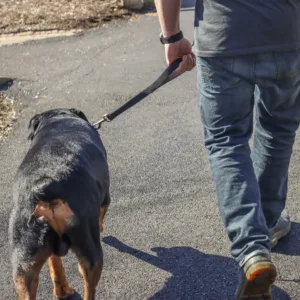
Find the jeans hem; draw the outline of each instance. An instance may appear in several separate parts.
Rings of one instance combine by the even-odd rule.
[[[238,260],[238,263],[241,269],[249,259],[255,256],[257,256],[261,255],[266,256],[270,258],[271,254],[270,256],[270,251],[266,250],[256,250],[242,258],[241,260]]]

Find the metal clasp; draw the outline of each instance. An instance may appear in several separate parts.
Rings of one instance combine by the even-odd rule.
[[[110,122],[111,121],[108,117],[108,114],[105,114],[102,119],[101,119],[92,125],[94,126],[96,130],[99,130],[101,127],[102,123],[106,122]]]

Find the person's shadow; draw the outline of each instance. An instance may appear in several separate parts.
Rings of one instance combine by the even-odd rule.
[[[176,299],[221,300],[233,300],[237,282],[237,267],[236,263],[233,259],[221,256],[205,254],[191,247],[177,247],[167,248],[159,247],[151,249],[157,255],[152,255],[142,251],[138,250],[126,245],[113,236],[103,237],[103,242],[119,250],[120,252],[124,252],[172,274],[172,275],[165,283],[164,287],[159,291],[149,298],[150,300],[167,299]],[[286,300],[291,299],[285,291],[275,286],[272,289],[273,300]]]
[[[300,256],[300,224],[295,222],[292,222],[291,230],[289,234],[281,240],[280,239],[280,243],[277,244],[272,251],[272,252],[279,253],[291,256]]]

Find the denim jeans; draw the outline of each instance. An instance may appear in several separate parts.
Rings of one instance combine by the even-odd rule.
[[[249,256],[255,252],[269,252],[269,229],[275,225],[285,205],[287,194],[288,170],[296,133],[300,120],[300,49],[282,52],[269,52],[252,55],[229,57],[197,57],[197,63],[199,92],[204,144],[208,150],[210,163],[216,188],[217,197],[221,216],[231,243],[231,255],[241,264]],[[249,142],[253,132],[253,144],[250,150]]]

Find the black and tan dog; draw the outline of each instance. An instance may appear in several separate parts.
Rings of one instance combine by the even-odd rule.
[[[17,172],[14,184],[14,206],[10,218],[9,235],[12,248],[12,255],[13,277],[16,291],[19,300],[36,300],[39,272],[48,259],[51,276],[54,286],[54,295],[58,298],[65,298],[74,293],[66,279],[62,262],[60,257],[66,255],[69,249],[73,250],[78,259],[80,272],[84,279],[84,300],[91,300],[95,298],[95,290],[101,275],[103,260],[103,255],[100,243],[100,235],[103,219],[110,201],[109,190],[109,174],[105,149],[97,132],[90,124],[83,113],[74,109],[57,109],[38,114],[32,118],[29,125],[31,145],[29,150]]]

